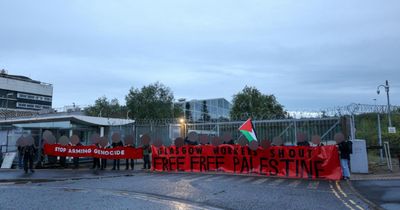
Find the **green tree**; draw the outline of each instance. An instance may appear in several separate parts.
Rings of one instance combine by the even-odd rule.
[[[176,118],[182,116],[182,109],[173,105],[174,97],[172,92],[169,88],[162,84],[158,82],[145,86],[140,89],[136,88],[131,88],[126,98],[127,109],[128,108],[130,112],[130,116],[136,119],[155,119]]]
[[[125,118],[126,116],[127,110],[125,106],[120,105],[118,99],[114,99],[108,100],[106,96],[104,96],[99,98],[95,101],[94,105],[90,106],[84,110],[85,114],[89,116],[107,117],[112,118]]]
[[[260,92],[257,88],[253,87],[245,86],[243,90],[233,96],[233,105],[230,114],[232,120],[244,120],[249,117],[256,119],[286,118],[287,112],[285,111],[283,106],[277,101],[274,95],[267,95]]]

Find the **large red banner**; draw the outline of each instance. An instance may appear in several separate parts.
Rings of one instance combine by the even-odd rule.
[[[52,156],[76,157],[92,157],[106,159],[139,159],[143,158],[143,149],[141,148],[126,147],[106,148],[99,148],[93,145],[87,146],[69,146],[71,145],[64,146],[57,144],[44,144],[44,154]]]
[[[307,147],[285,146],[264,149],[260,148],[255,151],[250,150],[247,146],[232,145],[210,146],[212,145],[192,146],[188,146],[178,147],[173,146],[167,147],[152,147],[153,170],[158,171],[174,171],[197,172],[213,172],[218,171],[232,173],[248,174],[252,173],[261,175],[293,178],[320,179],[339,180],[342,175],[337,146]]]

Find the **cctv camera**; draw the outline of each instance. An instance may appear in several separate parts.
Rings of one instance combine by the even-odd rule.
[[[380,94],[380,90],[378,88],[377,92],[378,96]]]

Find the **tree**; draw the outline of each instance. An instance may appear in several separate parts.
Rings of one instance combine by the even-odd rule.
[[[283,106],[277,101],[274,95],[270,95],[262,94],[257,88],[253,87],[245,86],[243,90],[235,95],[234,94],[233,101],[233,105],[230,114],[232,120],[244,120],[249,117],[256,119],[286,118],[287,112],[285,111]]]
[[[203,101],[202,106],[201,113],[202,111],[202,119],[205,123],[206,122],[210,121],[211,117],[210,117],[206,101]]]
[[[90,106],[84,110],[85,114],[91,116],[105,117],[114,118],[124,118],[126,117],[126,113],[127,111],[125,106],[120,105],[118,99],[114,99],[108,100],[106,96],[102,96],[96,100],[93,106]]]
[[[132,117],[136,119],[162,119],[169,118],[178,117],[182,116],[182,111],[180,108],[173,105],[174,97],[172,92],[169,88],[158,82],[145,86],[140,89],[136,88],[131,88],[126,98],[126,103]]]

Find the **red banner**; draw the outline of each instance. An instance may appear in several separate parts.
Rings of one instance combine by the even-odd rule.
[[[201,146],[185,146],[178,148],[174,146],[157,148],[152,146],[153,170],[158,171],[174,171],[197,172],[213,172],[218,171],[232,173],[248,174],[253,173],[268,176],[272,176],[292,178],[319,179],[339,180],[342,175],[337,146],[307,147],[286,146],[278,147],[271,147],[267,149],[260,148],[254,152],[247,147],[243,147],[238,145],[222,145],[217,147],[209,145],[203,145]]]
[[[106,159],[139,159],[143,158],[143,149],[141,148],[126,147],[106,148],[99,148],[93,145],[87,146],[64,146],[57,144],[44,144],[44,154],[52,156],[78,157],[92,157]]]

